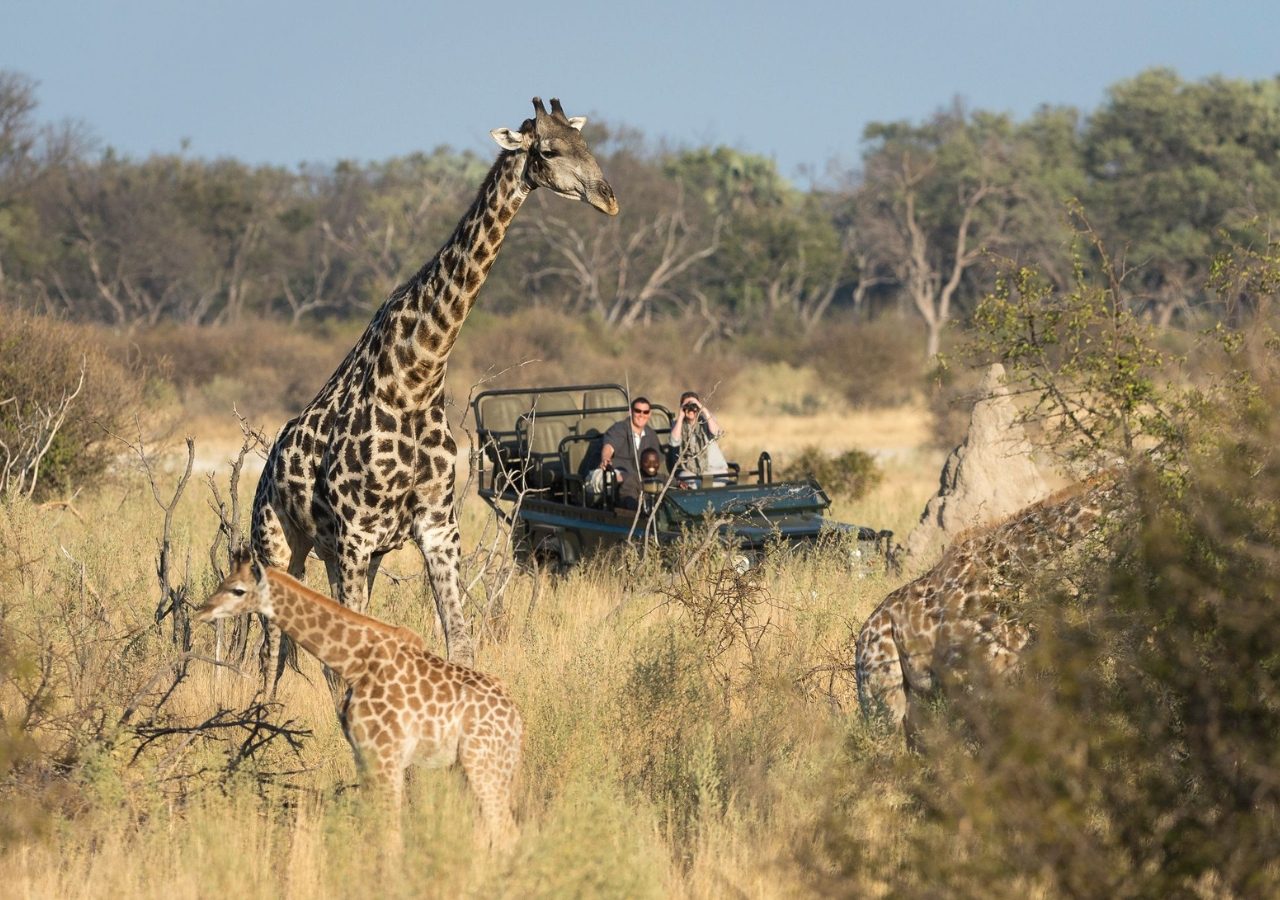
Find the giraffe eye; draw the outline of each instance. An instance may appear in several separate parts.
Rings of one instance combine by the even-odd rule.
[[[539,154],[542,158],[547,159],[555,158],[560,155],[559,151],[552,147],[545,145],[540,145],[539,150]]]
[[[239,597],[243,596],[248,592],[245,588],[237,586],[237,587],[231,589],[231,592],[234,596]]]

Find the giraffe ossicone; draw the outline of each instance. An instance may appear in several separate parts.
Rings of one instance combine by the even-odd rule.
[[[581,134],[584,118],[567,118],[557,98],[548,114],[540,98],[534,98],[535,115],[516,129],[496,129],[491,133],[502,150],[449,240],[410,280],[395,290],[375,314],[359,340],[311,402],[281,429],[269,454],[254,498],[251,541],[256,557],[301,579],[311,550],[325,563],[333,599],[360,612],[366,611],[381,558],[411,538],[422,552],[450,659],[470,664],[475,652],[463,608],[459,573],[460,541],[455,503],[455,442],[446,419],[444,385],[448,356],[502,245],[511,222],[532,190],[542,187],[615,216],[618,200]],[[277,650],[267,676],[273,688],[283,666]]]
[[[248,613],[261,613],[347,682],[348,690],[338,712],[363,780],[389,798],[394,816],[391,827],[398,833],[406,767],[415,761],[434,767],[459,763],[476,798],[491,845],[507,847],[516,836],[513,791],[522,753],[523,723],[515,703],[497,678],[445,660],[429,651],[419,634],[349,610],[278,570],[266,568],[244,554],[233,562],[232,570],[196,613],[205,622]]]
[[[1016,616],[1016,601],[1021,590],[1057,558],[1095,532],[1116,502],[1122,483],[1110,472],[1063,490],[993,525],[977,528],[957,537],[931,569],[888,594],[864,622],[856,637],[855,658],[858,699],[865,717],[882,716],[912,739],[915,702],[937,688],[941,677],[966,665],[979,664],[998,676],[1012,669],[1030,637],[1030,628]]]

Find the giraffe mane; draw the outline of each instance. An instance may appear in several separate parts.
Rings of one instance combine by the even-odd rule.
[[[983,535],[990,534],[1030,513],[1058,505],[1109,482],[1117,482],[1119,478],[1118,469],[1107,469],[1059,489],[1036,502],[1014,511],[996,522],[970,526],[960,532],[949,542],[948,549],[959,546],[965,541]]]
[[[410,629],[396,626],[349,609],[328,596],[309,587],[283,570],[267,566],[266,571],[268,579],[292,590],[320,606],[353,623],[368,627],[385,634],[412,640],[418,646],[425,649],[425,641],[418,633]]]

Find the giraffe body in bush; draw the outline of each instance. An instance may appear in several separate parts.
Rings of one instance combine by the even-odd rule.
[[[454,502],[456,445],[446,420],[444,382],[448,356],[518,210],[534,188],[545,187],[562,196],[580,200],[611,216],[617,213],[617,200],[579,131],[586,119],[566,117],[558,100],[553,99],[551,114],[534,98],[535,115],[517,130],[495,129],[492,134],[502,151],[447,244],[410,280],[393,292],[332,376],[302,412],[283,426],[270,452],[254,499],[251,543],[258,559],[301,578],[307,555],[313,549],[326,566],[331,592],[338,602],[364,613],[381,558],[411,537],[421,549],[445,637],[447,657],[469,664],[474,649],[463,613],[459,576],[460,540]],[[278,649],[268,678],[280,677]]]
[[[856,639],[856,673],[859,701],[864,715],[882,714],[911,738],[913,705],[918,698],[934,690],[941,675],[975,662],[1000,675],[1012,667],[1031,635],[1028,626],[1019,619],[1016,607],[1021,590],[1066,551],[1094,532],[1115,500],[1119,484],[1111,474],[1070,487],[999,522],[958,536],[933,568],[887,595],[864,623]]]
[[[419,634],[359,614],[312,590],[284,572],[264,567],[246,555],[234,561],[231,572],[196,614],[203,622],[253,612],[263,615],[345,680],[347,688],[339,716],[364,780],[389,797],[395,815],[392,828],[398,830],[405,769],[416,759],[430,766],[460,764],[477,799],[490,842],[503,846],[514,839],[513,788],[521,757],[523,722],[514,702],[498,679],[431,654]]]

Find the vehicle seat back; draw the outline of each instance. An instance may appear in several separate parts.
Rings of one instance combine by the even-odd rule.
[[[571,434],[571,423],[568,417],[553,415],[539,415],[535,413],[523,416],[518,420],[517,426],[522,454],[527,463],[526,483],[529,487],[543,489],[552,488],[563,481],[564,472],[560,455],[560,445],[562,440]]]
[[[584,410],[626,407],[629,403],[625,392],[617,388],[597,388],[584,391],[583,395],[582,406]]]

